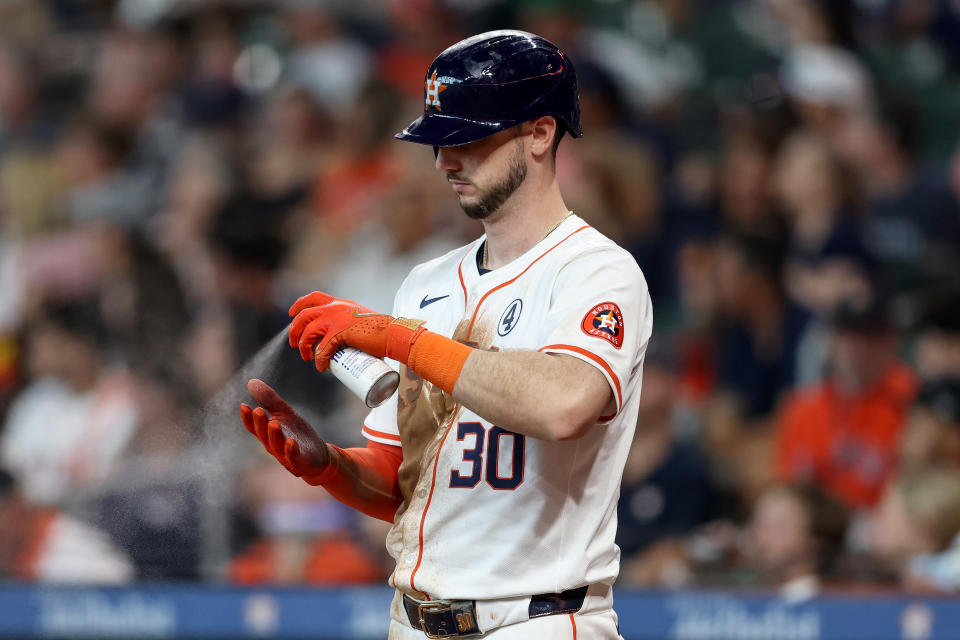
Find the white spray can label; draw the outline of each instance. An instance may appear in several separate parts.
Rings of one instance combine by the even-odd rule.
[[[346,346],[335,352],[330,361],[329,368],[332,374],[352,392],[365,402],[366,406],[373,408],[380,405],[395,392],[399,384],[399,374],[384,361],[352,347]]]

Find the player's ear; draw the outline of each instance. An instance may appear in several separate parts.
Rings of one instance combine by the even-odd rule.
[[[530,121],[529,126],[531,138],[531,151],[535,158],[539,158],[543,157],[552,152],[554,136],[559,133],[557,130],[557,121],[553,116],[545,115]]]

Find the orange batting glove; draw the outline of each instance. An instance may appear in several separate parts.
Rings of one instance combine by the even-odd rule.
[[[420,320],[409,320],[378,313],[354,302],[333,297],[321,292],[315,292],[297,300],[288,312],[294,319],[289,330],[290,345],[299,349],[302,359],[307,360],[313,359],[318,370],[323,371],[328,368],[330,358],[341,348],[347,344],[378,358],[387,357],[406,363],[412,345],[425,330]]]
[[[319,480],[311,481],[327,469],[331,461],[331,454],[326,443],[302,417],[267,384],[254,378],[248,384],[248,390],[260,406],[253,409],[245,404],[241,404],[241,419],[246,429],[257,438],[268,452],[272,455],[292,474],[302,478],[310,484],[319,484]]]
[[[450,394],[471,349],[446,337],[427,331],[423,326],[423,321],[400,318],[378,313],[352,301],[336,298],[321,292],[314,292],[297,300],[288,312],[294,319],[288,332],[290,347],[298,348],[304,361],[313,359],[318,370],[325,371],[329,366],[330,358],[343,346],[351,346],[378,358],[390,358],[398,361]]]

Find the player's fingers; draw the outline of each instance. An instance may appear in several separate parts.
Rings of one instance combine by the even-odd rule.
[[[287,438],[284,446],[283,453],[288,463],[294,468],[302,468],[304,461],[298,442],[293,438]]]
[[[287,460],[289,465],[301,474],[309,472],[315,473],[321,470],[318,466],[317,462],[308,458],[302,451],[299,441],[291,437],[286,440],[284,452],[284,456]]]
[[[301,297],[290,307],[288,313],[291,317],[295,316],[303,310],[310,307],[324,305],[335,299],[334,296],[318,291],[313,292]]]
[[[322,340],[328,331],[328,324],[323,318],[318,318],[309,324],[304,330],[297,345],[301,356],[303,360],[308,361],[314,359],[314,347],[316,343]]]
[[[337,351],[343,346],[342,341],[337,339],[337,335],[329,335],[324,337],[315,349],[313,358],[316,369],[322,372],[328,370],[330,360]]]
[[[271,387],[260,379],[255,378],[248,381],[247,388],[253,398],[271,414],[295,414],[293,408]]]
[[[286,438],[283,433],[280,424],[275,420],[269,420],[267,427],[267,435],[270,451],[276,456],[281,455],[284,450]]]
[[[241,420],[244,426],[251,434],[256,435],[254,425],[251,406],[241,403],[240,410]]]
[[[302,476],[306,473],[315,473],[317,470],[311,462],[302,452],[299,442],[293,438],[287,438],[283,455],[291,472],[298,476]]]
[[[269,419],[266,413],[260,406],[252,410],[252,415],[254,423],[254,433],[261,442],[265,448],[269,449],[269,444],[267,431],[267,427]]]
[[[288,342],[290,346],[296,348],[297,344],[301,341],[304,331],[310,324],[323,315],[324,311],[322,307],[310,307],[298,313],[291,323],[288,329]]]

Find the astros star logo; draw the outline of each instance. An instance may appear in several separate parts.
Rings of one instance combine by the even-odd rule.
[[[614,335],[615,335],[619,332],[616,321],[611,312],[607,311],[598,315],[599,323],[598,327]]]
[[[426,106],[432,106],[436,107],[437,111],[441,111],[439,96],[439,94],[448,88],[448,85],[441,84],[436,80],[437,76],[436,70],[434,71],[430,78],[425,81],[426,90],[425,99]]]

